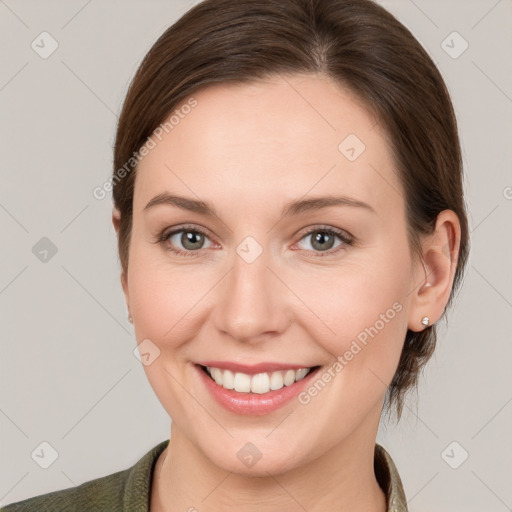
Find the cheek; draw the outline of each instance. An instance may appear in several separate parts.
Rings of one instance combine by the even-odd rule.
[[[318,431],[319,437],[334,438],[348,434],[358,422],[376,408],[380,411],[381,402],[396,371],[407,329],[407,295],[410,291],[407,277],[409,261],[405,259],[401,261],[385,260],[381,255],[379,264],[374,261],[365,266],[339,273],[336,280],[326,278],[315,286],[315,293],[309,297],[315,305],[315,311],[325,324],[310,315],[308,326],[304,322],[302,326],[315,336],[315,340],[330,356],[330,360],[309,386],[299,395],[299,401],[313,418],[324,418],[325,423]]]
[[[305,315],[302,321],[305,328],[314,335],[316,341],[330,354],[333,362],[341,356],[347,378],[352,374],[354,378],[371,370],[385,383],[389,383],[396,369],[407,330],[408,295],[411,290],[411,263],[406,249],[402,251],[379,252],[356,265],[346,265],[340,271],[322,275],[297,285],[296,290],[301,294],[314,313]]]
[[[191,319],[197,320],[197,314],[200,309],[201,298],[204,294],[204,279],[199,281],[203,285],[193,284],[199,277],[197,271],[192,275],[183,270],[172,272],[163,269],[147,268],[144,272],[137,275],[135,268],[130,288],[132,307],[132,313],[138,341],[141,337],[153,339],[159,345],[165,343],[166,348],[173,344],[173,340],[177,343],[191,338]]]
[[[156,344],[161,344],[166,339],[166,346],[174,340],[180,340],[190,338],[190,319],[194,317],[201,308],[197,307],[204,303],[205,292],[213,286],[211,271],[207,266],[180,264],[172,264],[165,251],[141,241],[132,244],[128,274],[130,304],[138,341],[144,338],[154,339]]]
[[[192,273],[192,266],[172,266],[151,247],[146,247],[141,243],[132,247],[128,277],[131,310],[134,321],[135,335],[138,344],[145,343],[143,352],[150,352],[151,362],[143,367],[150,384],[163,407],[176,423],[190,411],[190,404],[183,384],[187,382],[187,369],[183,364],[183,359],[176,356],[177,352],[190,341],[194,339],[198,308],[193,308],[204,294],[203,287],[205,280],[198,275],[197,267]],[[205,420],[198,417],[198,424]],[[194,283],[199,278],[200,285]]]

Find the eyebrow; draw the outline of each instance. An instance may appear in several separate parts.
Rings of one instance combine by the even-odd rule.
[[[345,196],[324,196],[314,198],[297,200],[287,203],[283,209],[282,213],[282,217],[300,214],[306,212],[310,212],[333,206],[345,206],[362,208],[374,213],[376,213],[374,209],[367,203]],[[212,216],[219,217],[213,206],[207,202],[193,199],[164,192],[152,198],[145,207],[144,212],[158,205],[169,205],[207,216]]]

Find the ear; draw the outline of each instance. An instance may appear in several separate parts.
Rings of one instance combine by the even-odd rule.
[[[121,214],[118,208],[114,207],[112,214],[112,222],[117,235],[119,237],[119,233],[121,218]],[[123,291],[128,309],[129,309],[129,300],[128,285],[126,272],[122,271],[120,278]]]
[[[114,207],[113,209],[112,216],[112,222],[117,235],[119,235],[120,223],[121,218],[121,214],[118,208]]]
[[[433,324],[439,320],[443,314],[451,293],[457,264],[460,244],[460,223],[456,214],[450,210],[444,210],[438,215],[434,231],[422,239],[422,260],[418,261],[414,276],[418,276],[409,311],[408,328],[412,331],[418,332]],[[426,325],[422,324],[422,319],[427,316],[430,322]]]

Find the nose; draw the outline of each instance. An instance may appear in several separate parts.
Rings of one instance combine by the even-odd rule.
[[[286,288],[269,266],[270,261],[267,253],[264,251],[255,261],[247,262],[235,252],[231,270],[223,280],[219,288],[218,302],[215,307],[214,322],[218,331],[240,342],[253,344],[257,344],[269,339],[279,337],[285,330],[290,318],[287,310],[286,295]]]

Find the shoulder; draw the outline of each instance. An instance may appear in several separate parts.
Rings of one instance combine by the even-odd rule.
[[[404,491],[402,482],[397,468],[388,452],[381,446],[381,445],[376,444],[375,449],[374,468],[376,477],[381,487],[385,493],[388,507],[388,512],[407,512],[407,502]]]
[[[132,467],[109,475],[91,480],[75,487],[51,492],[1,507],[0,512],[91,512],[123,510],[147,510],[153,466],[158,456],[168,444],[168,440],[156,446],[147,453]]]
[[[0,509],[0,512],[14,512],[37,511],[45,512],[56,511],[60,511],[111,510],[120,510],[119,505],[122,505],[124,485],[126,481],[129,470],[126,470],[86,482],[78,486],[62,490],[47,493],[8,505]]]

